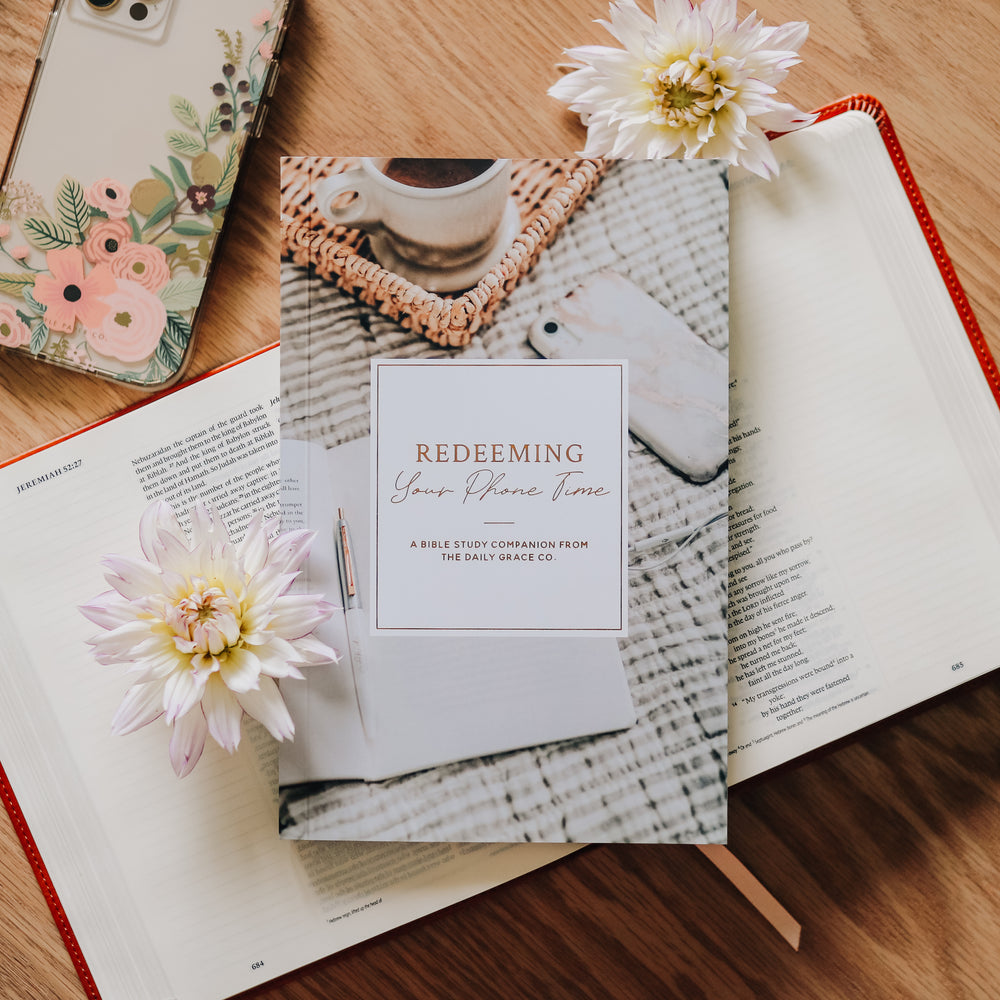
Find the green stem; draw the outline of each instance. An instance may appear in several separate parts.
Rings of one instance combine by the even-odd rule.
[[[180,209],[184,203],[189,201],[186,194],[184,198],[179,200],[170,214],[168,223],[165,227],[143,242],[153,243],[172,229],[178,218],[181,213]],[[196,217],[197,213],[191,212],[189,213],[184,213],[192,218]]]
[[[13,257],[7,249],[0,244],[0,251],[14,263],[23,269],[36,274],[43,272],[43,269],[36,268],[28,264],[26,261]]]

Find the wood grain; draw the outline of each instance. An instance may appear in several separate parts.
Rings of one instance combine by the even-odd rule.
[[[686,1000],[840,1000],[844,998],[991,999],[1000,995],[996,929],[1000,924],[1000,738],[1000,683],[992,677],[732,793],[730,829],[731,848],[803,923],[802,950],[794,953],[692,848],[598,847],[247,994],[257,1000],[398,997],[682,998]],[[356,153],[569,155],[584,142],[580,125],[546,94],[563,46],[607,41],[594,19],[607,14],[599,0],[435,0],[301,0],[265,137],[257,147],[198,339],[192,374],[244,353],[277,337],[277,178],[280,153]],[[757,10],[771,24],[794,17],[810,21],[811,34],[782,94],[801,107],[814,107],[854,91],[872,93],[884,102],[991,347],[1000,352],[1000,198],[994,181],[1000,146],[994,111],[1000,104],[1000,77],[992,71],[1000,44],[1000,9],[990,0],[913,5],[879,0],[761,0]],[[0,998],[81,1000],[81,988],[8,821],[0,819]],[[136,399],[134,393],[4,353],[0,358],[1,461],[103,416]],[[0,0],[5,39],[0,110],[0,148],[10,145],[49,0]]]

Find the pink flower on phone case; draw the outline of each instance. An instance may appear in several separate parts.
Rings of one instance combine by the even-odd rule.
[[[0,305],[0,343],[11,348],[27,345],[30,340],[30,331],[24,322],[20,319],[12,306],[4,303]]]
[[[83,244],[83,252],[88,261],[94,264],[110,261],[130,239],[132,232],[131,226],[125,219],[109,220],[97,222],[91,226],[89,233]]]
[[[166,255],[160,247],[151,244],[127,243],[113,257],[110,264],[111,270],[115,277],[136,282],[146,289],[154,293],[161,291],[170,280],[171,274]]]
[[[86,329],[86,337],[89,344],[102,354],[108,354],[129,362],[138,362],[147,359],[155,350],[166,322],[166,310],[158,297],[134,281],[115,280],[115,289],[104,298],[109,308],[103,320],[98,326]]]
[[[45,323],[50,330],[71,333],[78,321],[85,327],[98,325],[110,309],[105,297],[114,290],[115,282],[108,265],[98,264],[85,276],[83,254],[75,245],[47,252],[46,259],[49,274],[38,273],[34,286],[34,297],[44,308]]]
[[[110,178],[106,178],[97,181],[87,189],[84,195],[86,202],[93,208],[103,213],[110,219],[119,219],[124,218],[128,215],[129,207],[129,192],[122,184]]]

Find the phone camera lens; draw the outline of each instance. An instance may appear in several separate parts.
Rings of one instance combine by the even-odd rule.
[[[106,12],[112,9],[118,4],[119,0],[85,0],[88,6],[98,12]]]
[[[543,327],[545,334],[553,335],[559,331],[559,325],[557,322],[550,320],[545,323]]]
[[[129,9],[129,14],[132,19],[138,21],[144,20],[147,16],[149,12],[148,6],[144,3],[138,2],[132,4]]]

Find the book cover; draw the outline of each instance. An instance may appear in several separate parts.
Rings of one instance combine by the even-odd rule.
[[[283,161],[284,211],[311,224],[299,247],[323,240],[330,265],[283,263],[281,380],[283,519],[317,532],[302,585],[341,606],[323,636],[341,655],[284,690],[298,730],[280,757],[280,828],[286,839],[397,841],[721,842],[726,835],[726,545],[728,388],[728,201],[725,167],[712,161],[600,164],[599,184],[575,202],[525,266],[523,253],[541,227],[536,207],[563,196],[560,166],[549,161],[349,161],[297,158]],[[460,303],[475,314],[465,337],[443,336],[432,315]]]

